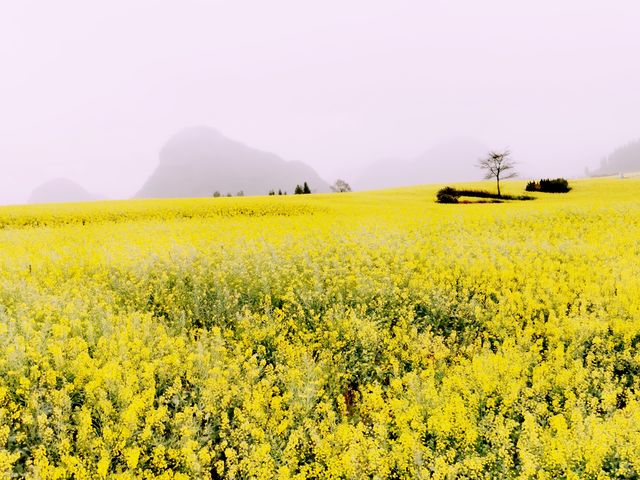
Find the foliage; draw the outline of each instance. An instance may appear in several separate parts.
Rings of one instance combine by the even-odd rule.
[[[438,203],[458,203],[459,199],[459,195],[456,189],[452,187],[444,187],[438,191],[436,195],[436,199]]]
[[[527,191],[533,192],[534,191],[552,193],[568,193],[571,189],[567,180],[563,178],[557,178],[555,179],[542,179],[538,182],[532,181],[528,182],[525,189]]]
[[[444,187],[437,192],[436,197],[436,201],[439,203],[471,203],[467,201],[460,201],[460,197],[465,197],[490,199],[490,203],[500,203],[505,200],[531,200],[535,197],[520,195],[501,195],[492,193],[485,190],[469,189],[458,189],[451,187]],[[475,201],[474,203],[487,203],[487,201]]]
[[[331,190],[336,193],[342,193],[351,192],[352,190],[350,186],[345,180],[339,179],[331,186]]]
[[[549,195],[534,202],[506,203],[490,209],[474,205],[454,212],[423,200],[437,192],[431,187],[342,195],[117,202],[0,208],[0,473],[7,478],[305,479],[310,478],[636,478],[640,472],[640,275],[638,178],[623,182],[575,181],[573,194],[561,200]],[[506,183],[505,190],[516,192],[525,185]]]
[[[294,194],[309,194],[312,192],[311,191],[306,181],[305,181],[303,185],[296,185],[294,192]]]

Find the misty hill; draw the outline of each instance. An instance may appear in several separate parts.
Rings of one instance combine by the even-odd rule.
[[[77,183],[68,179],[63,178],[59,178],[48,181],[34,189],[28,200],[29,203],[47,203],[72,202],[93,201],[99,198],[90,193]]]
[[[607,175],[612,175],[620,173],[628,173],[640,171],[640,139],[617,149],[607,157],[601,161],[600,167],[593,172],[588,172],[593,176]]]
[[[303,163],[286,161],[274,154],[258,150],[227,138],[214,129],[206,127],[194,127],[183,130],[175,135],[165,144],[160,153],[158,166],[136,196],[148,198],[175,197],[210,197],[216,191],[234,194],[242,190],[247,195],[266,195],[269,190],[281,190],[293,193],[295,186],[306,181],[314,192],[326,192],[330,190],[328,184],[310,167]]]
[[[421,184],[476,180],[482,178],[482,174],[476,166],[478,159],[487,154],[489,148],[481,142],[468,138],[454,138],[436,145],[418,157],[410,160],[396,159],[381,160],[371,165],[353,184],[359,189],[371,189]]]

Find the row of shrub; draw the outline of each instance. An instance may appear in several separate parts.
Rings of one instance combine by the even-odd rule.
[[[460,201],[460,197],[465,197],[480,198],[485,200],[472,202],[475,203],[499,203],[505,200],[530,200],[534,197],[527,196],[501,195],[483,190],[459,189],[451,187],[444,187],[437,192],[436,199],[438,203],[468,203],[470,202]]]
[[[567,180],[563,178],[558,178],[554,179],[542,179],[538,182],[534,181],[529,181],[525,189],[527,191],[532,192],[561,193],[565,193],[571,190]]]

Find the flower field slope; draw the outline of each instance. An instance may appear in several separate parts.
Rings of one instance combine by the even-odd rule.
[[[0,208],[0,476],[46,479],[143,478],[183,479],[538,478],[639,478],[640,469],[640,178],[573,181],[570,194],[535,194],[535,201],[494,204],[436,205],[436,186],[346,194],[110,202]],[[525,182],[504,182],[505,193],[521,194]]]

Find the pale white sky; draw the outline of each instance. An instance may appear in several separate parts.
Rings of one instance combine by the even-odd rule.
[[[579,173],[617,146],[640,137],[640,3],[634,0],[482,0],[253,0],[1,0],[0,9],[0,203],[24,202],[37,184],[55,177],[69,177],[93,192],[116,198],[129,197],[140,187],[157,162],[158,151],[167,138],[187,125],[210,125],[230,137],[289,159],[307,162],[328,180],[351,175],[359,168],[382,157],[414,157],[445,138],[468,135],[494,147],[509,146],[527,171],[549,175]]]

